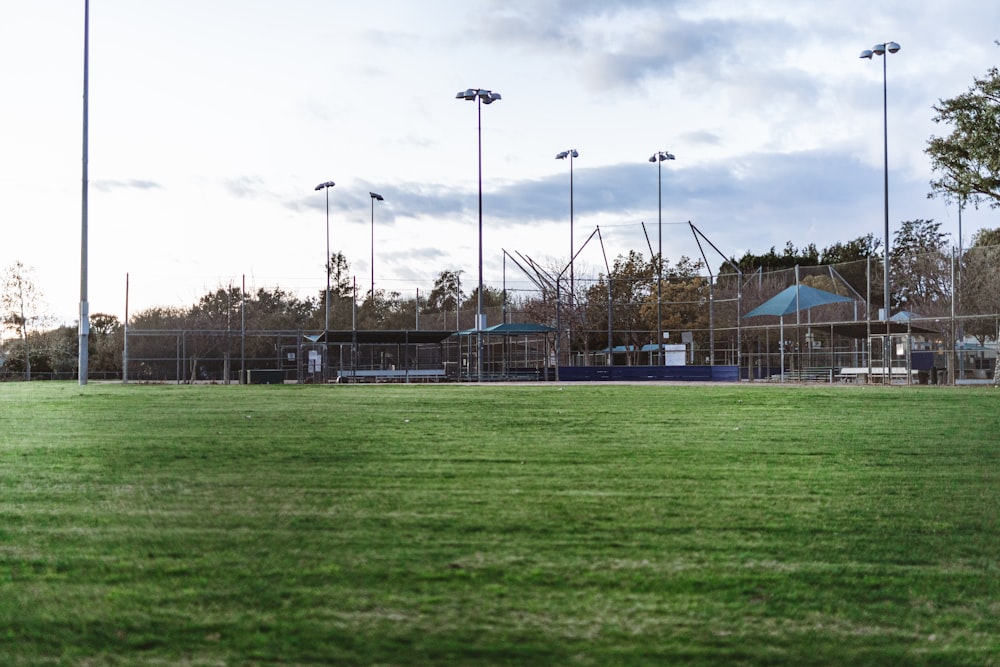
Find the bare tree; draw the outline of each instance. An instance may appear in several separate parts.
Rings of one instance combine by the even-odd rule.
[[[22,344],[24,355],[24,376],[26,380],[31,380],[30,347],[28,333],[48,318],[44,313],[42,295],[34,283],[33,271],[19,260],[4,271],[2,283],[0,287],[0,314],[5,331],[15,331]]]

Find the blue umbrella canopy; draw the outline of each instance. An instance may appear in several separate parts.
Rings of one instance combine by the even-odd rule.
[[[804,285],[794,285],[787,288],[745,315],[744,318],[763,315],[782,316],[790,314],[800,310],[804,310],[831,303],[844,302],[849,302],[854,299]]]

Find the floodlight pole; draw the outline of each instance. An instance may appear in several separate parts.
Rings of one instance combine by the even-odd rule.
[[[886,370],[886,377],[891,378],[890,360],[891,342],[890,270],[889,265],[890,258],[889,237],[889,185],[888,162],[887,123],[887,78],[886,74],[888,54],[898,52],[901,46],[893,41],[880,44],[876,44],[871,50],[865,50],[861,53],[860,58],[872,60],[873,55],[883,56],[883,146],[884,168],[884,307],[883,312],[886,325],[886,336],[883,348],[883,359]]]
[[[335,182],[327,181],[316,186],[314,190],[325,190],[326,198],[326,255],[325,259],[326,271],[325,310],[325,317],[324,321],[325,331],[329,331],[330,325],[329,321],[330,311],[331,267],[330,243],[329,222],[329,188],[335,186]]]
[[[482,102],[490,104],[501,99],[501,94],[483,89],[470,89],[456,93],[456,99],[463,99],[467,101],[475,101],[477,106],[478,175],[478,284],[478,293],[476,318],[477,358],[477,381],[482,382],[483,378],[483,354],[482,335],[483,303],[483,200],[482,177],[482,155],[481,106]]]
[[[661,307],[662,301],[662,269],[663,263],[662,256],[662,161],[667,160],[676,160],[675,156],[667,151],[659,151],[649,158],[649,162],[656,162],[658,169],[658,247],[657,270],[657,352],[663,362],[663,355],[662,338],[663,340]]]
[[[326,200],[326,255],[325,259],[326,271],[326,285],[324,303],[325,310],[324,325],[324,357],[323,361],[324,367],[323,373],[325,378],[327,374],[329,344],[327,340],[327,333],[330,329],[330,305],[331,271],[330,238],[329,217],[329,189],[336,184],[332,181],[327,181],[316,186],[315,190],[325,190]]]
[[[374,205],[375,201],[384,201],[384,197],[378,193],[370,192],[371,204],[371,293],[372,305],[374,308],[375,292],[374,252]]]
[[[79,385],[84,387],[88,382],[89,354],[89,325],[88,282],[88,146],[89,120],[89,0],[85,0],[84,35],[83,103],[82,174],[81,227],[81,261],[78,356],[78,375]]]
[[[573,159],[579,156],[577,149],[570,149],[556,154],[555,159],[569,159],[570,169],[570,258],[569,266],[570,272],[570,281],[568,301],[570,316],[570,320],[568,326],[568,361],[572,366],[572,330],[574,309],[573,307],[575,294],[574,271],[574,257],[575,253],[574,232],[574,192]]]

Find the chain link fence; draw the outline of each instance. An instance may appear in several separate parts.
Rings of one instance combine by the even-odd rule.
[[[164,320],[153,326],[131,326],[116,347],[126,351],[121,375],[131,381],[168,382],[246,382],[248,371],[279,370],[284,381],[330,381],[360,372],[374,378],[415,377],[420,374],[443,380],[514,379],[555,379],[557,366],[737,366],[741,380],[977,384],[995,383],[1000,316],[1000,247],[976,247],[962,252],[931,252],[892,259],[890,266],[891,305],[886,314],[881,259],[739,274],[727,261],[720,271],[666,272],[658,282],[653,263],[593,275],[559,276],[506,274],[503,285],[489,286],[483,310],[485,331],[477,331],[475,301],[431,312],[401,297],[388,308],[407,315],[392,326],[401,333],[389,342],[346,340],[325,343],[317,338],[323,329],[262,327],[253,318],[241,317],[238,291],[216,326],[195,326]],[[793,308],[782,315],[748,315],[791,286],[805,286],[838,296],[840,302]],[[18,379],[18,351],[10,348],[0,374],[7,379]],[[439,342],[415,344],[407,339],[406,331],[435,331],[444,334]],[[351,307],[334,319],[341,332],[351,329]],[[529,324],[539,329],[495,330],[498,325]],[[70,364],[65,369],[51,368],[52,377],[72,375]],[[40,361],[33,378],[45,378]]]

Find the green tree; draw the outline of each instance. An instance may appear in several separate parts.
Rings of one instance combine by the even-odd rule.
[[[482,311],[486,316],[486,326],[492,326],[501,322],[501,317],[503,305],[503,290],[483,284],[483,290]],[[461,305],[463,309],[474,313],[478,312],[479,302],[479,290],[478,285],[468,294],[467,300]]]
[[[972,238],[972,243],[973,247],[981,247],[1000,246],[1000,228],[987,229],[985,228],[977,231]]]
[[[231,377],[232,358],[238,344],[238,333],[241,327],[241,317],[240,310],[243,299],[242,289],[230,284],[203,295],[197,304],[190,309],[187,318],[187,327],[192,333],[186,337],[186,347],[191,381],[199,380],[203,370],[207,376],[207,368],[199,368],[199,362],[208,358],[223,358],[222,376],[227,379]]]
[[[54,373],[53,377],[61,377],[68,378],[73,377],[77,369],[78,363],[79,338],[77,326],[60,326],[56,328],[42,332],[36,332],[33,337],[34,343],[32,347],[39,371]],[[90,362],[94,363],[94,356],[90,356]],[[90,341],[94,338],[92,334]]]
[[[239,329],[245,316],[247,332],[257,332],[241,339],[241,350],[246,359],[270,359],[274,357],[276,348],[275,338],[258,334],[265,332],[297,331],[313,328],[322,328],[323,297],[301,299],[295,295],[278,287],[271,289],[259,288],[254,292],[245,294],[243,305],[245,312],[232,313],[234,318],[241,318],[232,325]]]
[[[576,345],[586,349],[601,349],[607,346],[607,327],[609,306],[611,311],[612,345],[626,345],[628,350],[626,358],[630,365],[639,363],[639,349],[650,341],[651,332],[655,331],[655,305],[652,325],[644,315],[644,309],[651,292],[655,303],[655,265],[634,249],[627,254],[616,257],[611,267],[610,276],[600,275],[596,283],[591,284],[577,304],[581,319],[578,324],[584,335],[576,339]]]
[[[350,273],[350,265],[344,254],[338,251],[337,253],[331,255],[329,266],[330,274],[330,284],[331,296],[336,297],[353,297],[354,290],[353,279]],[[323,292],[320,293],[322,298]]]
[[[272,289],[260,288],[254,293],[248,293],[245,297],[246,321],[248,329],[265,330],[296,330],[310,327],[316,324],[313,320],[317,312],[321,314],[323,305],[312,298],[302,299],[278,286]]]
[[[463,293],[461,289],[461,270],[446,270],[441,272],[435,280],[433,288],[424,301],[424,312],[431,313],[454,311],[456,307],[463,299]]]
[[[394,329],[399,330],[416,328],[417,320],[417,302],[416,297],[403,298],[398,292],[394,291],[390,293],[392,297],[385,315],[385,327],[389,329]]]
[[[427,315],[434,315],[432,328],[446,329],[454,327],[461,328],[457,311],[466,296],[462,289],[461,278],[462,270],[446,270],[441,272],[435,280],[432,290],[422,301],[421,312]]]
[[[0,358],[6,357],[6,361],[0,368],[4,377],[25,377],[28,364],[30,365],[32,376],[36,378],[43,374],[51,374],[55,378],[61,377],[65,380],[74,376],[77,366],[78,330],[76,326],[61,326],[54,329],[42,331],[36,330],[28,333],[28,347],[30,351],[30,359],[23,356],[24,345],[20,339],[11,339],[5,342],[0,350]]]
[[[700,274],[703,264],[682,255],[675,265],[671,266],[669,261],[665,261],[661,294],[660,316],[664,331],[684,331],[708,329],[708,310],[705,304],[709,295],[709,286],[708,279]],[[655,324],[657,316],[655,282],[641,310],[644,320]]]
[[[388,321],[394,309],[394,304],[399,301],[401,295],[397,292],[387,292],[381,289],[377,289],[368,292],[357,313],[357,328],[375,330],[387,328]]]
[[[229,285],[219,287],[201,297],[196,304],[188,308],[150,308],[130,317],[129,326],[133,332],[165,331],[161,336],[130,335],[130,357],[137,365],[130,372],[136,377],[173,376],[175,359],[182,344],[189,372],[196,380],[202,367],[214,377],[232,378],[236,357],[273,360],[276,353],[275,340],[270,334],[277,332],[297,332],[316,327],[316,322],[322,320],[322,303],[313,298],[302,299],[281,288],[259,288],[254,292],[243,292],[240,287]],[[249,336],[240,336],[244,322]],[[139,362],[153,359],[171,361]]]
[[[862,261],[870,257],[878,257],[882,246],[881,240],[876,238],[871,232],[848,242],[838,242],[823,249],[820,255],[820,264],[833,264]]]
[[[966,250],[962,262],[962,266],[958,304],[961,315],[980,314],[994,314],[1000,312],[1000,271],[1000,228],[979,230],[972,238],[972,247]],[[977,337],[981,344],[997,336],[997,326],[995,317],[963,319],[964,333]]]
[[[759,255],[746,251],[739,260],[730,260],[745,274],[750,274],[760,270],[767,272],[793,268],[797,266],[817,266],[820,262],[820,254],[815,245],[811,243],[802,248],[796,248],[792,242],[788,241],[780,254],[776,252],[775,247],[771,247],[768,253]],[[725,262],[719,269],[720,274],[729,272],[733,269]]]
[[[858,294],[864,295],[870,291],[871,299],[875,308],[882,307],[885,293],[882,288],[883,274],[883,242],[870,233],[847,242],[838,242],[822,250],[820,257],[821,264],[833,266],[836,271],[851,287]],[[839,291],[812,285],[819,288],[842,293]],[[869,275],[869,264],[871,269],[871,275]],[[871,279],[871,290],[868,284]]]
[[[330,329],[351,329],[355,316],[355,288],[353,278],[350,274],[350,265],[344,254],[339,251],[331,256],[329,265],[330,275]],[[324,310],[326,303],[325,290],[320,290],[317,310],[318,320],[316,326],[322,329],[325,325],[325,317]]]
[[[146,309],[129,317],[130,328],[145,330],[180,330],[185,328],[185,321],[189,310],[179,307],[162,307],[158,306]]]
[[[941,223],[919,219],[911,221],[904,221],[896,232],[890,252],[891,291],[894,311],[907,310],[929,315],[945,314],[950,301],[951,289],[951,263],[948,251],[948,234],[940,231]]]
[[[974,79],[974,84],[967,92],[950,99],[940,101],[933,108],[936,113],[933,122],[952,126],[952,132],[946,137],[931,136],[924,151],[930,158],[935,177],[930,181],[931,197],[942,196],[947,200],[956,199],[960,202],[970,201],[974,203],[987,202],[993,208],[1000,207],[1000,70],[993,66],[984,77]]]
[[[91,370],[102,373],[111,373],[120,374],[121,370],[123,343],[122,325],[115,315],[100,313],[95,313],[90,316],[91,325],[90,334],[88,341],[91,349],[89,355]]]
[[[129,378],[145,380],[173,378],[176,366],[174,362],[179,348],[179,340],[173,335],[155,336],[133,335],[138,331],[146,332],[155,331],[178,333],[186,328],[187,309],[179,307],[166,307],[159,306],[146,309],[130,315],[128,322],[129,335]]]

